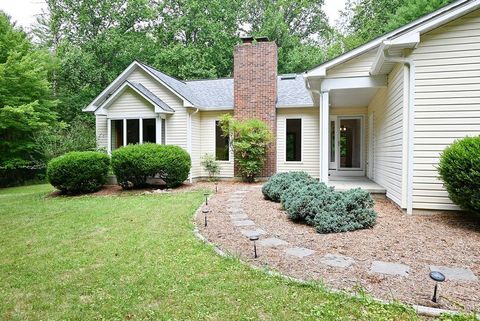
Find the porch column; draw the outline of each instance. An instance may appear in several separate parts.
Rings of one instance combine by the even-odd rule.
[[[161,125],[162,127],[161,116],[159,115],[157,115],[156,120],[156,144],[161,144],[162,139],[161,136],[162,130]]]
[[[140,118],[139,121],[139,144],[143,144],[143,118]]]
[[[123,146],[127,146],[127,119],[123,119]]]
[[[329,91],[322,91],[320,99],[320,119],[319,123],[320,129],[320,181],[328,184],[329,155],[329,95]]]

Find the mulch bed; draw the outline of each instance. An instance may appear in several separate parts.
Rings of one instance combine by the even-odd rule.
[[[408,216],[387,199],[377,199],[375,209],[379,215],[376,226],[372,229],[333,234],[318,234],[312,227],[290,221],[279,204],[264,200],[259,184],[219,183],[219,192],[209,200],[210,213],[208,228],[203,227],[203,217],[197,217],[197,224],[201,234],[224,250],[258,266],[267,266],[287,275],[308,280],[322,280],[331,287],[357,292],[360,287],[378,298],[449,309],[472,311],[480,311],[480,281],[447,281],[440,285],[440,303],[434,304],[431,300],[434,283],[428,277],[430,265],[442,265],[452,267],[468,267],[480,278],[480,220],[460,213],[448,213],[431,216]],[[246,215],[256,223],[256,227],[264,230],[268,233],[260,238],[277,237],[288,242],[290,247],[297,246],[315,250],[315,254],[301,259],[284,255],[285,248],[259,248],[260,257],[254,261],[252,257],[252,243],[240,233],[241,228],[233,226],[226,210],[231,192],[239,189],[248,189],[243,205]],[[410,273],[408,277],[401,277],[370,273],[369,269],[373,261],[383,261],[410,265]],[[347,268],[327,267],[318,261],[327,253],[344,255],[355,259],[355,264]]]

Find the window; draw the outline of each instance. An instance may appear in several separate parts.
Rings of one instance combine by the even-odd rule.
[[[229,159],[229,137],[227,136],[228,137],[223,136],[223,132],[220,126],[219,121],[215,121],[215,159],[218,161],[228,161]]]
[[[143,119],[143,142],[146,143],[156,143],[156,119]]]
[[[110,134],[111,144],[111,149],[114,150],[128,144],[137,144],[141,142],[149,142],[156,143],[156,119],[154,118],[148,119],[123,119],[111,120],[111,130]],[[124,131],[126,128],[126,135],[124,135]],[[142,126],[140,126],[140,121],[142,121]]]
[[[286,122],[286,161],[301,161],[302,139],[302,128],[301,130],[302,123],[301,119],[287,119]]]

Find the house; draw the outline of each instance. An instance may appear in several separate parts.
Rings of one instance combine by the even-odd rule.
[[[277,138],[269,151],[263,177],[282,171],[303,170],[327,183],[347,178],[370,179],[385,189],[387,197],[409,213],[431,210],[456,210],[438,177],[436,167],[441,151],[456,139],[480,134],[480,0],[459,0],[302,74],[278,75],[276,45],[263,38],[246,38],[234,50],[234,77],[226,79],[183,81],[175,79],[136,60],[84,110],[95,114],[98,144],[110,151],[130,143],[152,142],[178,145],[186,149],[192,157],[191,180],[207,176],[200,164],[201,155],[212,153],[221,164],[221,177],[234,178],[233,158],[226,139],[221,136],[217,121],[222,114],[231,113],[240,118],[259,118],[266,122]]]

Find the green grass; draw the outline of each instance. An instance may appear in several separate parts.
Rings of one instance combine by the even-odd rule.
[[[413,311],[400,305],[380,305],[368,297],[356,298],[328,291],[318,284],[302,285],[252,269],[237,260],[218,257],[212,248],[198,241],[193,235],[192,215],[203,199],[203,192],[159,195],[108,197],[104,196],[60,197],[53,198],[45,196],[53,189],[46,184],[0,190],[0,319],[5,320],[315,320],[418,320]]]

